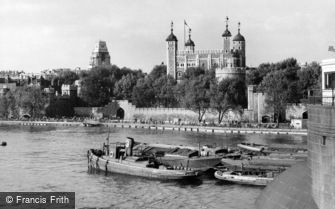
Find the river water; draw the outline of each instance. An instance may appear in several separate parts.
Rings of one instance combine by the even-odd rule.
[[[216,208],[239,209],[253,209],[255,200],[263,188],[225,183],[210,176],[204,176],[196,180],[185,182],[169,182],[157,181],[134,177],[93,172],[88,170],[86,154],[88,149],[101,147],[108,133],[108,129],[103,127],[35,127],[13,126],[0,126],[0,141],[7,141],[7,147],[0,147],[0,192],[76,192],[76,208],[180,208]],[[126,136],[130,136],[141,142],[153,142],[170,144],[198,146],[199,141],[201,144],[234,145],[245,141],[267,144],[271,143],[292,144],[306,144],[306,137],[300,136],[278,135],[232,135],[185,132],[158,131],[139,129],[118,129],[110,128],[110,141],[124,141]]]

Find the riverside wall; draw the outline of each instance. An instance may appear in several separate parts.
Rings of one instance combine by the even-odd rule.
[[[285,129],[253,128],[242,128],[222,127],[200,126],[181,125],[159,124],[152,124],[130,123],[107,122],[99,124],[105,127],[120,128],[148,129],[150,130],[173,131],[183,131],[194,132],[211,133],[234,134],[266,134],[303,135],[307,135],[307,129]],[[83,126],[82,122],[57,121],[56,121],[0,121],[0,125],[11,125],[34,126]]]

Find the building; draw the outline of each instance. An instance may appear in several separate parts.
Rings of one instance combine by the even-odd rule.
[[[77,96],[77,86],[73,85],[66,84],[62,84],[61,88],[62,94],[62,96],[69,96],[71,98],[76,98]]]
[[[106,67],[111,66],[110,60],[110,56],[108,51],[107,46],[105,41],[100,41],[98,42],[97,42],[91,56],[90,64],[89,68],[100,67]]]
[[[245,39],[240,32],[240,22],[238,25],[238,33],[233,38],[231,47],[231,33],[228,27],[228,18],[227,16],[226,29],[222,35],[223,40],[223,44],[221,48],[217,50],[195,50],[195,44],[191,37],[191,30],[189,30],[189,35],[188,39],[185,43],[185,50],[178,50],[178,39],[173,33],[173,23],[171,23],[171,34],[166,38],[167,46],[166,50],[167,54],[167,74],[172,76],[177,80],[181,80],[181,78],[186,69],[193,67],[201,67],[207,70],[211,69],[215,69],[216,75],[217,78],[221,79],[229,77],[239,77],[244,78],[246,65],[245,46],[246,44]]]

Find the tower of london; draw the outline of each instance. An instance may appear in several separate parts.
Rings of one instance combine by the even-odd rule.
[[[206,69],[204,70],[214,69],[218,79],[238,77],[245,78],[246,59],[245,52],[245,39],[240,32],[240,23],[238,23],[238,33],[233,38],[231,42],[232,35],[228,27],[228,16],[226,22],[226,29],[222,35],[223,40],[223,44],[221,48],[216,50],[195,50],[195,44],[191,37],[191,31],[190,29],[188,39],[185,43],[185,50],[178,50],[178,40],[173,31],[173,23],[171,23],[171,34],[166,38],[167,46],[167,74],[170,75],[177,80],[181,80],[183,74],[188,68],[195,67],[200,67]]]

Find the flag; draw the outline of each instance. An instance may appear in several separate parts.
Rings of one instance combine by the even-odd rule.
[[[184,21],[184,25],[187,25],[185,26],[189,27],[185,20]]]

